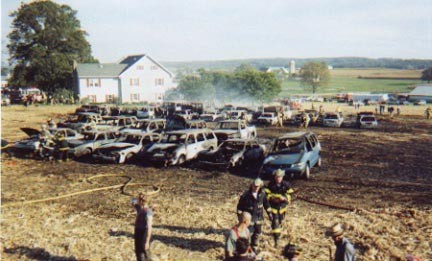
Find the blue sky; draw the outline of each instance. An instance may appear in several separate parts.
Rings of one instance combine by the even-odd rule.
[[[114,62],[127,55],[132,54],[146,53],[161,61],[218,60],[229,59],[288,57],[331,57],[352,56],[376,58],[383,57],[432,59],[432,0],[390,1],[349,0],[307,1],[276,0],[266,1],[241,0],[58,0],[55,2],[69,5],[78,12],[77,17],[81,22],[82,28],[88,32],[88,40],[92,46],[93,55],[102,62]],[[13,10],[17,9],[21,1],[13,0],[1,0],[2,22],[2,50],[10,28],[11,20],[7,15]]]

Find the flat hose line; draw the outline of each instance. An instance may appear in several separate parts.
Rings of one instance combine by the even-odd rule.
[[[124,191],[127,186],[132,186],[145,185],[150,186],[146,183],[130,183],[133,179],[132,177],[121,174],[101,174],[90,177],[86,179],[90,184],[94,184],[90,180],[95,178],[108,177],[123,177],[129,179],[125,183],[121,184],[114,185],[85,190],[71,193],[58,196],[34,200],[30,200],[15,202],[5,203],[0,207],[7,207],[27,205],[37,203],[56,200],[83,194],[93,193],[98,191],[107,190],[118,188],[122,188],[121,189],[122,194],[128,195],[132,195]],[[148,196],[153,196],[160,192],[160,186],[152,186],[152,187],[156,189],[150,192],[143,193]],[[160,181],[159,183],[163,182],[166,178]]]

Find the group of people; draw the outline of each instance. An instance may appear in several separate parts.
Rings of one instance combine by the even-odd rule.
[[[285,171],[279,169],[274,171],[272,180],[265,186],[261,179],[255,179],[248,190],[243,193],[239,200],[237,207],[238,223],[230,229],[226,240],[225,259],[230,261],[247,260],[256,260],[257,254],[260,249],[260,236],[262,232],[262,227],[264,223],[264,211],[271,222],[271,233],[273,237],[275,247],[278,247],[278,243],[282,232],[282,225],[291,200],[291,195],[294,191],[290,183],[284,180]],[[334,256],[336,261],[345,261],[354,260],[354,250],[353,246],[347,239],[343,237],[343,228],[338,224],[332,227],[332,235],[337,248]],[[283,251],[285,257],[292,261],[299,260],[302,250],[299,246],[292,244],[288,244]]]
[[[66,161],[69,159],[68,155],[69,145],[62,132],[59,132],[55,135],[51,134],[48,128],[56,128],[56,123],[52,119],[48,119],[47,124],[42,124],[40,133],[39,137],[40,145],[39,154],[38,156],[43,159],[49,159],[47,160],[55,159],[59,161],[62,160]]]

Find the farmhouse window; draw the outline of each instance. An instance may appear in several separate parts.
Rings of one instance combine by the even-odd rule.
[[[156,78],[155,81],[155,86],[160,86],[164,85],[164,79],[162,78]]]
[[[137,65],[137,70],[144,70],[144,66],[142,65]]]
[[[113,103],[115,99],[115,97],[112,93],[111,95],[106,95],[105,97],[105,101],[108,103]]]
[[[87,87],[100,87],[101,85],[101,80],[100,78],[98,79],[87,79]]]
[[[130,97],[131,102],[138,101],[140,100],[140,95],[138,94],[131,94]]]
[[[140,78],[130,78],[130,86],[139,86],[139,81],[140,83],[139,79]]]
[[[152,65],[151,68],[151,70],[157,70],[159,68],[155,65]]]

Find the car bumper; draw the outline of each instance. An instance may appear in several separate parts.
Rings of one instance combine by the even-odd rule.
[[[301,177],[305,170],[305,167],[302,168],[298,167],[275,165],[264,165],[260,173],[260,177],[261,177],[265,179],[269,179],[273,177],[273,172],[278,169],[281,169],[285,171],[285,178],[288,178]]]

